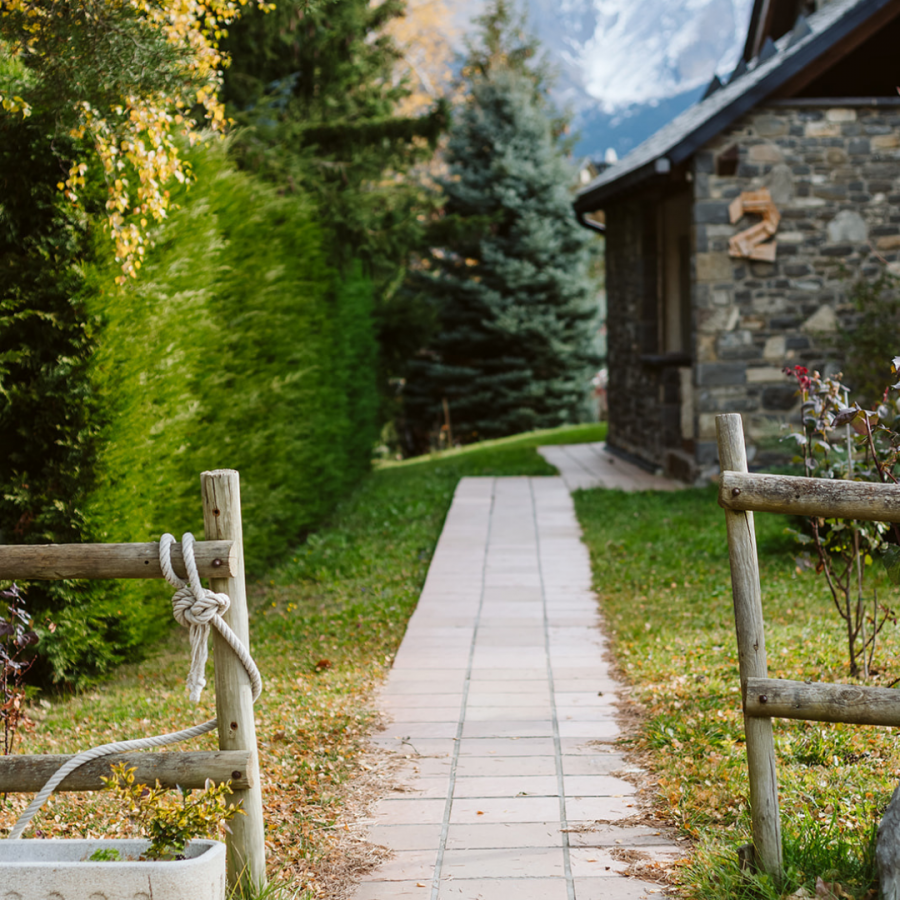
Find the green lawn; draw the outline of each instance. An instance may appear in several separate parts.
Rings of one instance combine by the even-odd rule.
[[[900,757],[891,728],[775,721],[787,878],[780,890],[765,881],[739,875],[735,848],[750,841],[746,764],[724,518],[713,488],[668,493],[627,494],[601,490],[576,492],[576,508],[590,549],[601,607],[614,636],[614,653],[646,715],[637,745],[648,756],[659,779],[658,813],[696,841],[694,861],[678,873],[683,895],[693,898],[782,897],[804,885],[814,896],[816,876],[840,882],[852,897],[865,897],[873,878],[870,838],[900,774]],[[849,682],[843,633],[823,580],[794,561],[800,549],[784,530],[790,523],[778,515],[758,513],[756,517],[770,677]],[[887,685],[900,676],[900,643],[895,626],[890,626],[877,657],[873,683]],[[881,579],[879,597],[897,596]]]
[[[869,838],[900,773],[900,759],[888,729],[777,722],[776,732],[788,878],[782,889],[740,876],[735,863],[735,848],[749,839],[746,773],[723,514],[711,489],[643,495],[599,490],[576,493],[576,507],[590,547],[602,609],[612,632],[617,659],[646,715],[638,741],[659,777],[658,813],[694,839],[694,861],[678,873],[683,895],[693,898],[775,898],[812,884],[816,876],[839,881],[853,897],[863,898],[872,880]],[[602,425],[519,436],[403,462],[382,464],[336,511],[330,522],[299,544],[290,558],[251,585],[253,649],[267,684],[258,709],[272,878],[298,900],[312,900],[325,882],[358,863],[337,840],[344,823],[346,787],[361,772],[359,755],[372,722],[368,696],[389,666],[419,592],[457,482],[464,475],[549,475],[554,471],[535,451],[536,445],[603,439]],[[189,653],[185,635],[176,629],[152,660],[122,670],[115,679],[74,697],[51,697],[34,706],[35,726],[16,748],[18,752],[69,752],[106,741],[183,727],[212,714],[211,694],[198,708],[189,706],[183,693]],[[839,681],[848,680],[842,635],[821,581],[795,564],[796,548],[780,516],[757,514],[770,670],[774,676]],[[116,834],[127,826],[104,797],[64,795],[54,799],[34,824],[46,836]],[[900,645],[893,627],[879,654],[877,683],[891,683],[900,673]],[[8,796],[0,806],[0,835],[10,826],[25,798]]]
[[[343,827],[343,788],[360,771],[358,757],[372,723],[369,693],[387,671],[419,593],[457,483],[464,476],[556,474],[534,449],[541,444],[603,440],[606,426],[594,425],[540,432],[485,443],[409,461],[380,465],[336,511],[330,522],[300,543],[289,559],[250,587],[252,648],[266,683],[258,708],[271,877],[289,888],[289,895],[312,900],[326,880],[357,863],[336,840]],[[50,709],[34,704],[35,727],[17,747],[17,752],[71,752],[108,741],[184,727],[215,715],[209,690],[199,708],[188,705],[183,689],[190,658],[185,634],[174,630],[171,639],[151,661],[122,670],[116,678],[76,697],[49,697]],[[44,836],[91,836],[118,833],[126,826],[105,797],[97,795],[59,795],[34,822]],[[9,796],[0,805],[0,836],[11,826],[26,798]],[[195,749],[214,746],[212,737],[193,743]]]

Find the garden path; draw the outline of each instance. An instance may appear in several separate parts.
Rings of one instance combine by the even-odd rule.
[[[603,442],[538,447],[538,452],[552,465],[557,468],[567,487],[571,491],[582,488],[594,488],[599,487],[629,491],[656,490],[675,490],[687,487],[683,483],[655,475],[624,459],[609,452]]]
[[[404,786],[379,802],[369,823],[369,840],[393,849],[394,855],[359,885],[352,900],[638,900],[663,894],[660,885],[623,875],[631,865],[677,858],[680,850],[651,826],[640,823],[635,787],[621,776],[634,772],[615,742],[620,733],[614,704],[621,685],[611,676],[591,582],[589,559],[564,481],[559,477],[523,478],[464,478],[458,486],[418,604],[379,701],[393,721],[375,742],[406,757],[398,779]]]

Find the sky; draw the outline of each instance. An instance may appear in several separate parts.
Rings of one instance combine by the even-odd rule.
[[[744,40],[753,0],[591,0],[584,0],[594,9],[597,27],[572,61],[584,70],[584,90],[607,113],[632,104],[645,104],[706,85],[714,73],[727,73],[736,65]]]

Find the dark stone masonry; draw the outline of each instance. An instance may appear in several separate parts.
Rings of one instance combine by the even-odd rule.
[[[609,309],[610,442],[676,475],[692,479],[716,461],[715,416],[726,411],[743,413],[752,464],[764,464],[785,455],[782,424],[799,412],[795,389],[782,372],[784,366],[802,365],[828,373],[839,370],[833,341],[839,322],[850,310],[848,296],[856,279],[877,276],[900,252],[900,106],[890,101],[842,106],[800,100],[771,103],[744,116],[703,147],[668,183],[618,198],[606,208]],[[660,227],[661,209],[679,189],[690,198],[690,223],[685,222],[684,253],[690,253],[689,318],[680,347],[663,339],[668,314],[659,300],[666,274]],[[760,220],[753,215],[731,225],[727,208],[735,196],[767,187],[781,216],[774,264],[729,257],[728,239]]]

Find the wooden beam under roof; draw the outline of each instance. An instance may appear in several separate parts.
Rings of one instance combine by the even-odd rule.
[[[795,75],[782,86],[775,96],[779,98],[790,98],[802,91],[810,84],[857,49],[866,41],[900,15],[900,1],[887,4],[867,18],[864,22],[840,41]]]

